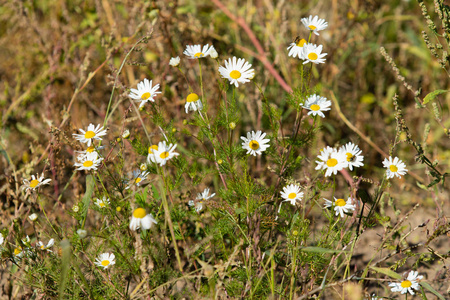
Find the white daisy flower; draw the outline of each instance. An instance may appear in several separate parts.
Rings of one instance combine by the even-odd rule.
[[[88,153],[84,156],[79,156],[78,158],[79,162],[77,162],[73,165],[76,167],[80,167],[76,169],[79,170],[97,170],[97,168],[103,159],[104,158],[99,157],[97,152],[91,152],[93,153]]]
[[[391,287],[392,287],[391,291],[394,292],[400,292],[401,294],[405,294],[409,292],[412,296],[413,295],[415,294],[413,290],[419,290],[419,285],[418,281],[424,278],[423,277],[422,275],[418,275],[418,271],[411,271],[408,275],[406,280],[401,281],[403,282],[389,283],[390,288]]]
[[[309,62],[316,63],[314,64],[324,63],[326,59],[324,57],[328,54],[326,53],[322,53],[322,50],[323,46],[321,45],[318,46],[314,44],[309,43],[304,45],[303,50],[303,59],[306,61],[302,63],[305,64]]]
[[[78,129],[84,134],[73,134],[74,138],[76,139],[82,143],[87,143],[88,148],[92,143],[94,139],[97,140],[103,140],[99,137],[106,135],[107,134],[107,130],[103,129],[105,128],[99,124],[95,127],[94,124],[91,123],[88,127],[86,131],[82,129]]]
[[[328,23],[323,19],[319,19],[317,15],[313,18],[311,14],[309,17],[310,18],[302,18],[301,21],[305,27],[313,32],[314,34],[319,35],[318,31],[320,31],[325,29],[328,27]]]
[[[162,92],[158,92],[159,86],[161,85],[157,84],[154,86],[152,86],[152,80],[149,81],[149,80],[145,78],[145,79],[137,84],[137,89],[130,89],[131,93],[130,92],[129,97],[140,102],[139,108],[143,107],[143,105],[149,101],[154,102],[155,100],[156,95],[161,93]]]
[[[187,97],[186,99],[185,110],[187,114],[191,109],[193,111],[202,110],[203,106],[201,100],[200,100],[198,95],[194,93],[190,93]]]
[[[180,62],[180,57],[178,56],[174,58],[174,57],[171,58],[169,62],[169,65],[175,67],[179,66]]]
[[[230,82],[230,84],[234,84],[237,88],[239,85],[239,83],[244,83],[249,82],[254,76],[254,70],[250,68],[252,65],[247,62],[242,58],[237,59],[236,57],[231,58],[225,61],[225,67],[220,66],[219,71],[222,77],[228,79]]]
[[[346,167],[348,163],[346,155],[342,152],[340,152],[333,148],[328,147],[321,150],[318,156],[319,161],[316,161],[317,165],[315,169],[318,170],[322,169],[326,169],[325,177],[330,176],[332,174],[336,175],[338,171],[339,171]]]
[[[95,146],[91,145],[93,146],[89,146],[86,150],[80,151],[74,151],[80,155],[77,157],[81,159],[81,157],[85,156],[89,153],[95,152],[96,150]],[[100,147],[103,148],[104,148],[104,146]]]
[[[283,187],[283,191],[281,193],[282,198],[286,200],[282,200],[285,201],[287,201],[294,205],[296,204],[296,201],[301,201],[304,194],[303,192],[300,192],[300,188],[298,185],[290,184],[290,185]]]
[[[389,156],[389,160],[386,158],[384,159],[383,164],[384,167],[387,168],[386,172],[387,178],[392,178],[396,176],[401,179],[401,175],[405,175],[407,172],[406,166],[398,157],[394,157],[393,161],[391,156]]]
[[[362,150],[359,149],[359,147],[351,142],[350,142],[340,148],[339,151],[343,152],[346,156],[348,167],[352,172],[354,166],[355,167],[360,167],[364,165],[362,162],[365,156],[361,155],[362,151]]]
[[[194,208],[198,214],[203,208],[203,201],[198,201],[190,200],[188,203],[189,206],[194,206]]]
[[[341,198],[337,199],[334,197],[335,202],[329,201],[331,200],[324,199],[325,201],[324,208],[334,207],[336,217],[338,215],[340,215],[342,219],[344,217],[344,213],[350,212],[355,210],[356,206],[357,205],[352,205],[352,199],[349,197],[347,201]]]
[[[214,50],[216,49],[212,47],[210,50],[209,55],[210,53],[211,58],[215,59],[218,58],[218,54],[216,50]]]
[[[125,129],[122,134],[122,138],[127,139],[130,137],[130,131],[127,129]]]
[[[29,245],[31,241],[28,235],[26,235],[26,236],[23,240],[22,238],[22,243],[26,245]]]
[[[105,196],[104,195],[102,199],[96,198],[94,203],[100,208],[104,208],[110,205],[110,199]]]
[[[209,47],[209,44],[207,44],[202,47],[201,45],[187,45],[185,51],[182,53],[185,54],[190,59],[196,59],[208,56],[210,53],[214,48],[213,46]]]
[[[112,253],[101,253],[97,259],[96,257],[95,264],[96,266],[102,267],[105,269],[106,269],[110,266],[115,264],[115,255]]]
[[[24,179],[21,188],[26,190],[27,191],[31,189],[32,190],[36,190],[39,186],[47,184],[49,184],[50,181],[51,183],[51,179],[44,179],[44,177],[43,172],[39,178],[39,175],[37,173],[36,176],[32,175],[31,178],[31,180]]]
[[[292,43],[291,43],[287,50],[289,50],[288,56],[291,56],[295,58],[296,56],[300,59],[304,60],[305,59],[303,56],[303,48],[307,43],[308,42],[304,39],[300,39],[299,37]]]
[[[18,246],[20,247],[16,247],[13,252],[13,253],[15,257],[16,258],[20,259],[21,258],[26,254],[23,250],[22,247]]]
[[[205,188],[205,189],[202,193],[198,193],[195,201],[191,200],[188,203],[189,206],[194,206],[195,209],[197,213],[201,211],[202,210],[204,201],[205,201],[215,196],[215,192],[210,195],[209,194],[209,188]]]
[[[33,222],[37,220],[38,216],[36,213],[34,213],[28,216],[28,217],[31,222]]]
[[[198,193],[196,198],[197,200],[201,200],[205,201],[215,196],[215,193],[212,193],[210,196],[209,193],[210,192],[209,188],[205,188],[205,189],[202,193]]]
[[[51,248],[54,244],[54,239],[52,239],[54,238],[50,239],[47,245],[43,245],[45,244],[41,241],[40,240],[37,244],[38,248],[42,250],[46,250],[50,252],[52,252],[52,251],[48,249]]]
[[[138,208],[133,211],[133,212],[130,224],[130,229],[135,231],[140,228],[142,227],[142,229],[146,230],[150,229],[153,224],[157,224],[157,222],[153,217],[151,214],[146,214],[146,210],[143,208]]]
[[[324,118],[325,116],[323,112],[331,110],[330,109],[330,107],[332,103],[324,97],[315,94],[308,97],[302,107],[309,110],[308,115],[314,115],[312,116],[318,115]]]
[[[132,175],[133,179],[130,182],[126,189],[130,188],[133,185],[139,186],[145,181],[147,177],[150,173],[145,171],[138,170],[134,170],[132,173]]]
[[[246,154],[250,154],[254,156],[259,155],[261,155],[263,151],[264,151],[271,146],[267,143],[269,143],[270,139],[263,139],[266,135],[266,133],[262,133],[262,131],[257,131],[256,134],[254,131],[247,133],[247,138],[241,136],[241,138],[244,142],[242,144],[242,148],[248,151],[247,152]]]
[[[172,159],[174,156],[178,156],[180,154],[174,151],[177,146],[177,144],[171,144],[167,145],[165,141],[161,141],[163,142],[159,142],[157,146],[153,145],[149,148],[149,152],[151,151],[148,156],[147,159],[149,163],[151,162],[156,163],[162,166],[166,164],[168,160]]]

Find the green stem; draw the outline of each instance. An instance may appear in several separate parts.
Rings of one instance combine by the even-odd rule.
[[[146,40],[150,37],[151,33],[150,34],[143,37],[136,42],[128,52],[124,59],[123,60],[115,77],[115,78],[110,98],[105,116],[103,126],[104,128],[106,125],[109,117],[109,112],[116,87],[117,82],[120,74],[128,58],[134,50],[138,44],[139,44]]]

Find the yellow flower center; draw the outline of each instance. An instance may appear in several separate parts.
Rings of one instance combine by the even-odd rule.
[[[401,287],[404,288],[408,288],[412,286],[412,282],[408,280],[403,281],[401,283]]]
[[[192,93],[188,95],[186,101],[189,102],[194,102],[198,100],[199,100],[199,96],[197,94],[193,93]]]
[[[146,216],[146,212],[145,209],[141,208],[138,208],[134,210],[133,215],[136,218],[141,219],[145,217]]]
[[[138,176],[135,180],[135,183],[138,183],[142,181],[143,180],[139,177]]]
[[[395,172],[394,173],[398,171],[398,167],[394,165],[390,165],[389,168],[391,172]]]
[[[83,163],[83,167],[91,167],[93,165],[93,161],[86,161]]]
[[[169,152],[165,151],[167,152],[163,152],[160,154],[160,158],[162,159],[166,159],[169,155]]]
[[[148,152],[149,154],[153,153],[153,150],[158,150],[158,145],[153,145],[148,148]]]
[[[87,153],[91,153],[94,152],[95,148],[94,146],[91,146],[87,148],[86,151]]]
[[[320,106],[316,104],[312,104],[310,107],[311,110],[316,111],[320,110]]]
[[[104,202],[102,201],[100,201],[99,204],[99,206],[103,208],[104,207],[106,206]]]
[[[252,150],[256,150],[259,149],[259,143],[257,141],[253,140],[251,142],[250,140],[249,146]]]
[[[299,47],[302,47],[308,42],[304,39],[300,39],[302,40],[298,41],[296,45]]]
[[[352,153],[348,153],[350,152],[346,153],[348,163],[349,162],[351,161],[353,157]]]
[[[110,261],[108,260],[104,260],[101,262],[102,266],[108,266],[110,263]]]
[[[295,198],[297,194],[295,193],[290,193],[288,196],[289,199],[294,199]]]
[[[91,138],[95,137],[96,133],[95,135],[95,132],[91,131],[87,131],[85,134],[85,138],[87,139],[91,139]]]
[[[328,159],[326,163],[328,167],[333,167],[337,165],[338,163],[339,162],[335,159],[333,158],[329,159]]]
[[[234,70],[230,72],[230,77],[233,79],[237,79],[241,77],[241,73],[238,71],[236,70]]]
[[[316,53],[313,52],[308,54],[308,59],[313,60],[317,60],[318,56]]]
[[[144,100],[148,100],[146,99],[150,98],[151,94],[149,92],[145,92],[145,93],[141,95],[141,99]]]
[[[32,180],[30,183],[30,187],[32,188],[35,188],[39,183],[39,181],[35,179],[36,180]]]
[[[204,53],[200,52],[199,52],[195,54],[194,57],[199,58],[204,56]]]
[[[346,205],[346,201],[343,199],[337,199],[335,203],[336,205],[342,207]]]
[[[313,25],[309,25],[308,27],[312,30],[315,30],[317,27]]]
[[[15,248],[14,251],[14,255],[19,255],[22,251],[22,249],[20,248]]]

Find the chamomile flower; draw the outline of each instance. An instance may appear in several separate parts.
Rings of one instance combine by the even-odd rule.
[[[52,237],[52,240],[51,238],[46,246],[42,241],[38,241],[37,246],[40,250],[46,250],[50,252],[52,252],[52,251],[48,249],[51,248],[54,244],[54,240]]]
[[[340,215],[342,219],[343,218],[345,213],[351,212],[355,210],[356,206],[352,204],[352,199],[349,197],[347,201],[341,198],[337,200],[334,196],[334,204],[331,200],[324,199],[325,201],[324,208],[326,208],[333,207],[335,212],[335,216]]]
[[[310,18],[302,18],[301,21],[305,27],[313,32],[314,34],[319,35],[318,31],[320,31],[325,29],[328,27],[328,23],[323,19],[319,19],[318,16],[314,16],[314,19],[311,14],[309,17]]]
[[[157,224],[157,222],[153,217],[151,214],[147,214],[145,209],[143,208],[138,208],[133,211],[131,220],[130,225],[130,229],[135,231],[140,228],[146,230],[150,229],[153,224]]]
[[[264,151],[271,146],[267,143],[269,143],[270,139],[263,139],[266,135],[266,133],[262,133],[262,131],[257,131],[256,134],[254,131],[247,133],[247,138],[241,136],[242,141],[243,139],[242,147],[244,150],[248,150],[246,154],[250,154],[254,156],[259,155],[261,155],[263,151]]]
[[[191,110],[193,111],[202,110],[203,106],[201,101],[196,93],[191,93],[187,96],[186,100],[185,109],[186,113],[187,113]]]
[[[154,145],[149,148],[149,152],[151,151],[148,156],[147,159],[149,163],[151,162],[156,163],[162,166],[166,164],[168,160],[172,159],[174,157],[179,155],[179,153],[175,152],[174,151],[177,146],[176,144],[171,144],[167,145],[165,141],[161,141],[163,142],[159,142],[157,146]]]
[[[16,247],[13,252],[15,258],[20,259],[26,254],[22,248],[23,247],[18,246],[20,247]]]
[[[97,259],[96,257],[95,264],[96,266],[102,267],[105,269],[106,269],[110,266],[111,266],[115,264],[115,255],[112,253],[101,253]]]
[[[332,174],[336,175],[338,171],[339,171],[346,167],[347,165],[346,155],[342,152],[340,152],[333,148],[329,147],[322,149],[318,157],[319,161],[316,161],[317,165],[315,169],[318,170],[322,169],[326,169],[325,177],[330,176]]]
[[[422,275],[418,275],[418,271],[411,271],[408,275],[406,279],[401,282],[389,283],[389,286],[392,287],[391,291],[394,292],[400,292],[401,294],[405,294],[409,292],[411,295],[415,295],[414,290],[419,290],[419,285],[418,281],[422,279],[423,277]]]
[[[362,151],[362,150],[359,149],[359,147],[351,142],[350,142],[340,148],[339,151],[341,151],[345,153],[348,165],[348,168],[352,171],[354,166],[355,167],[360,167],[364,165],[362,162],[365,156],[361,155]]]
[[[78,157],[80,158],[87,155],[88,153],[92,153],[97,151],[96,150],[95,146],[91,145],[93,146],[89,146],[86,150],[80,151],[74,151],[80,155]]]
[[[199,213],[203,208],[203,201],[198,201],[190,200],[188,203],[188,205],[192,207],[193,206],[196,212]]]
[[[218,54],[216,50],[212,47],[213,48],[211,48],[209,53],[211,58],[215,59],[218,58]]]
[[[158,91],[160,85],[158,84],[157,83],[154,87],[152,84],[152,80],[149,81],[149,80],[145,78],[145,79],[137,84],[137,89],[130,89],[131,93],[130,92],[129,97],[139,102],[140,102],[139,108],[143,107],[143,105],[149,101],[154,102],[155,100],[156,95],[162,93]]]
[[[196,59],[208,56],[210,53],[214,48],[213,46],[209,47],[209,44],[207,44],[202,47],[201,45],[187,45],[185,51],[182,53],[185,54],[190,59]]]
[[[79,156],[78,159],[79,161],[74,164],[75,167],[78,167],[77,170],[97,170],[97,168],[103,159],[104,158],[99,157],[97,152],[91,152],[93,153],[88,153],[84,156]]]
[[[201,211],[203,207],[204,201],[205,201],[215,196],[215,193],[211,193],[213,194],[209,195],[209,191],[210,192],[209,188],[205,188],[205,189],[202,193],[198,193],[195,202],[194,200],[190,200],[188,203],[189,206],[194,206],[195,209],[197,213]]]
[[[282,200],[285,201],[287,201],[294,205],[296,204],[296,201],[301,201],[304,194],[303,192],[300,192],[300,187],[297,185],[291,184],[284,187],[282,192],[281,193],[282,198],[286,200]]]
[[[82,129],[78,129],[83,133],[81,134],[73,134],[74,138],[76,139],[82,143],[87,143],[88,148],[92,144],[93,140],[102,140],[101,136],[103,136],[107,134],[107,130],[103,129],[105,128],[99,124],[95,127],[94,124],[90,123],[86,131]]]
[[[325,116],[323,112],[328,111],[330,110],[331,102],[324,97],[315,94],[308,97],[302,107],[309,110],[308,115],[312,115],[314,116],[318,115],[324,118]]]
[[[145,171],[138,170],[134,170],[132,173],[133,178],[130,183],[130,185],[126,188],[128,188],[132,185],[140,186],[146,179],[147,177],[150,173]]]
[[[96,198],[94,203],[100,208],[105,208],[110,205],[110,199],[105,196],[104,195],[102,199]]]
[[[317,64],[322,63],[324,63],[326,59],[324,57],[328,54],[326,53],[322,53],[322,50],[323,46],[321,45],[318,46],[314,44],[309,43],[304,45],[303,50],[303,59],[306,61],[302,63],[305,64],[309,62]]]
[[[296,38],[296,39],[292,44],[291,42],[290,46],[286,49],[289,50],[288,56],[297,57],[300,59],[304,60],[303,53],[303,48],[307,43],[308,42],[304,39]]]
[[[225,61],[225,67],[221,66],[219,68],[219,72],[223,78],[229,79],[230,84],[234,84],[237,88],[239,85],[239,83],[243,83],[250,82],[250,80],[254,78],[254,70],[250,68],[252,65],[248,63],[245,59],[241,58],[237,59],[236,57],[231,58]]]
[[[405,175],[407,172],[406,165],[397,157],[396,156],[393,160],[391,156],[389,156],[389,160],[386,158],[384,159],[383,164],[384,167],[387,168],[386,173],[387,178],[392,178],[396,176],[401,179],[401,175]]]
[[[179,66],[180,62],[180,57],[178,56],[174,58],[174,57],[171,58],[169,62],[169,65],[175,67]]]
[[[26,190],[27,191],[31,189],[31,190],[35,190],[40,186],[47,184],[52,180],[50,179],[44,179],[44,177],[43,172],[40,177],[37,173],[35,177],[34,175],[31,176],[31,180],[24,179],[21,188]]]

